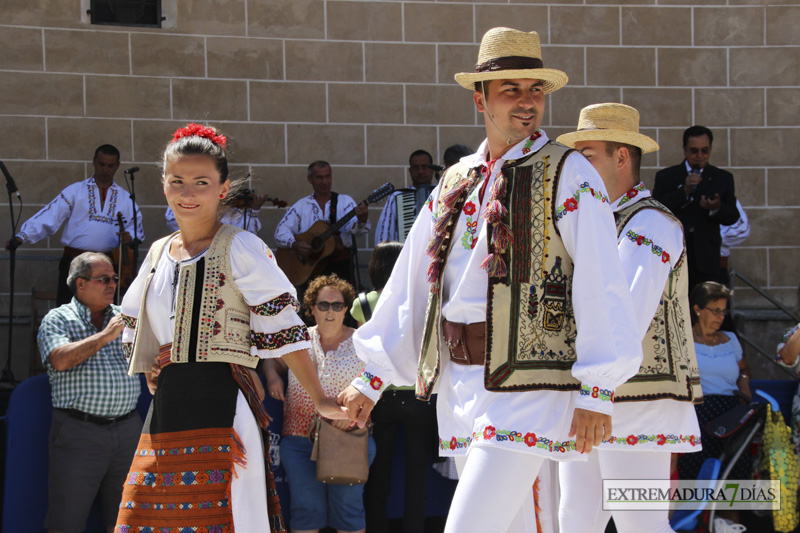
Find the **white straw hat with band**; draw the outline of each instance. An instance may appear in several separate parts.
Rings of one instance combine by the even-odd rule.
[[[558,142],[573,148],[578,141],[605,141],[622,143],[638,147],[645,153],[653,152],[659,150],[659,145],[651,138],[639,132],[639,113],[635,108],[619,103],[603,103],[587,106],[581,110],[578,125],[578,130],[558,137]]]
[[[500,79],[536,79],[542,81],[545,93],[550,93],[566,85],[569,77],[562,71],[543,67],[539,34],[535,32],[524,32],[510,28],[498,27],[487,31],[482,38],[475,72],[461,73],[455,74],[455,80],[463,87],[470,90],[476,90],[476,82]]]

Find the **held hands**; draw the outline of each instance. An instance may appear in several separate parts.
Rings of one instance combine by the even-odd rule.
[[[707,210],[712,211],[717,211],[720,207],[721,201],[718,193],[714,193],[716,194],[711,198],[704,196],[701,197],[700,202],[700,207]]]
[[[369,416],[375,404],[376,403],[359,391],[354,386],[350,385],[339,394],[337,400],[339,404],[343,406],[350,420],[356,423],[360,429],[365,426]]]
[[[599,445],[603,440],[611,437],[612,425],[611,416],[601,413],[580,408],[576,408],[574,412],[569,434],[569,437],[575,437],[576,445],[576,450],[582,453],[589,453],[593,446]]]
[[[335,420],[341,420],[346,421],[348,426],[352,425],[347,420],[348,414],[345,408],[340,406],[334,398],[324,397],[315,406],[317,410],[323,417]]]

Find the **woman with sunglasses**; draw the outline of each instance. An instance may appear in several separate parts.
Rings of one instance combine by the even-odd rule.
[[[286,368],[278,358],[266,362],[267,384],[270,395],[284,401],[284,421],[281,445],[281,461],[287,473],[291,503],[290,524],[292,533],[310,533],[329,526],[340,532],[363,532],[365,528],[365,517],[363,501],[363,485],[337,485],[318,482],[316,478],[316,463],[311,460],[312,445],[308,437],[315,411],[314,406],[290,369],[286,395],[280,373],[286,373]],[[309,328],[312,346],[310,353],[326,396],[335,396],[349,385],[353,379],[361,375],[365,365],[356,355],[352,339],[354,329],[344,325],[345,315],[356,294],[351,284],[333,274],[315,278],[305,291],[303,304],[306,315],[314,319],[316,325]],[[332,424],[340,430],[350,430],[349,420],[332,420]],[[370,434],[368,449],[368,461],[372,463],[375,453],[375,444]]]
[[[261,360],[280,357],[293,370],[300,384],[308,390],[316,408],[332,417],[344,415],[333,399],[325,397],[307,350],[311,348],[306,327],[297,314],[296,292],[277,265],[268,247],[254,234],[220,222],[218,212],[230,189],[225,137],[215,129],[191,123],[175,132],[163,155],[163,192],[178,221],[179,231],[154,243],[121,305],[126,328],[122,337],[131,355],[129,373],[145,373],[154,396],[124,490],[117,525],[118,533],[137,531],[285,531],[262,434],[270,421],[263,405],[263,387],[254,369]]]
[[[702,463],[708,458],[721,456],[722,451],[722,441],[707,432],[705,427],[708,422],[730,410],[742,401],[734,392],[740,392],[749,398],[751,394],[749,368],[743,357],[743,350],[735,334],[721,329],[732,293],[730,289],[717,282],[705,282],[698,285],[691,291],[690,298],[694,339],[701,386],[703,391],[704,403],[695,406],[701,431],[702,451],[680,455],[678,462],[680,478],[687,480],[696,479]],[[750,479],[750,472],[747,463],[747,458],[743,456],[737,463],[728,478],[733,479]],[[738,522],[738,515],[723,515],[724,517]]]

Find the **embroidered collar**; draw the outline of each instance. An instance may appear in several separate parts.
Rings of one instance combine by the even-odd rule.
[[[618,211],[623,208],[633,204],[643,199],[651,196],[651,192],[646,188],[643,182],[641,182],[635,186],[614,202],[611,205],[613,211]]]

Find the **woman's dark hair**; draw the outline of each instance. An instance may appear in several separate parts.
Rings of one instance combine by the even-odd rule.
[[[221,178],[221,183],[225,183],[228,179],[228,164],[225,146],[226,138],[215,128],[210,126],[202,127],[197,134],[185,134],[176,139],[175,138],[181,132],[197,125],[191,124],[184,128],[179,129],[165,148],[162,159],[163,169],[166,173],[167,161],[179,156],[190,155],[201,155],[209,157],[213,160]]]
[[[376,245],[370,260],[368,268],[368,275],[374,290],[379,291],[383,289],[388,281],[395,263],[401,252],[403,247],[401,243],[394,241],[386,241]]]
[[[327,286],[340,291],[344,297],[346,309],[349,309],[355,297],[355,290],[349,282],[339,277],[335,274],[326,275],[320,276],[311,281],[303,297],[303,302],[304,314],[308,317],[313,318],[311,311],[312,306],[316,303],[317,297],[320,291]]]
[[[724,299],[729,305],[732,294],[732,290],[717,282],[708,281],[697,285],[693,288],[690,294],[690,301],[692,320],[693,325],[697,323],[698,318],[694,310],[695,305],[702,309],[706,307],[711,302],[717,300]]]

